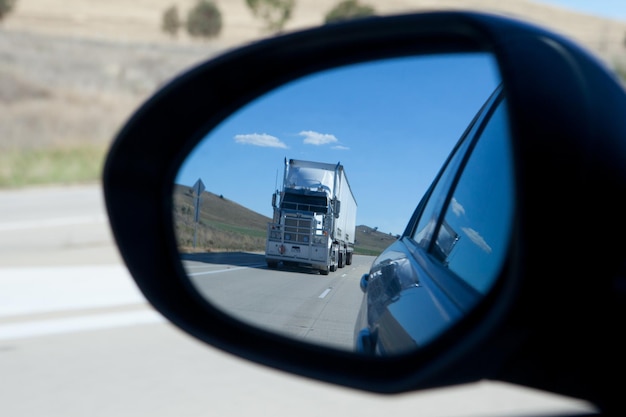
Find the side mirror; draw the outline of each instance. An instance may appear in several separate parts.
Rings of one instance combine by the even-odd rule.
[[[367,274],[363,274],[360,281],[360,287],[363,293],[364,293],[367,291],[367,287],[369,278],[369,274],[365,273]]]
[[[334,201],[333,199],[333,209],[335,218],[339,218],[340,214],[341,206],[341,201],[335,199]]]
[[[620,407],[621,395],[612,383],[624,372],[622,327],[625,315],[624,266],[626,223],[621,201],[626,192],[626,93],[613,74],[581,48],[555,34],[510,18],[467,12],[438,12],[356,20],[276,37],[229,52],[185,72],[153,95],[120,130],[108,156],[102,180],[112,230],[123,258],[139,288],[156,309],[181,329],[206,343],[249,360],[292,373],[366,391],[392,393],[450,385],[490,378],[586,399],[604,408]],[[187,172],[194,182],[203,156],[228,162],[208,178],[198,219],[206,225],[206,233],[217,230],[241,244],[243,234],[264,244],[267,195],[261,188],[274,180],[258,149],[287,149],[309,151],[314,144],[332,144],[337,152],[347,149],[337,138],[301,125],[305,122],[339,126],[360,139],[354,141],[365,161],[351,160],[350,179],[365,223],[375,235],[378,220],[401,219],[407,226],[397,243],[406,242],[406,269],[432,283],[425,295],[444,312],[456,310],[425,345],[388,357],[366,356],[352,349],[355,344],[370,350],[381,332],[355,330],[356,311],[373,284],[362,280],[384,246],[371,251],[363,245],[353,259],[352,247],[320,235],[301,235],[303,215],[293,217],[289,237],[302,236],[301,241],[276,246],[295,255],[324,241],[333,246],[316,254],[331,257],[342,273],[353,268],[354,279],[335,272],[326,278],[316,274],[270,274],[261,248],[231,250],[208,242],[201,253],[186,250],[181,238],[186,219],[176,216],[178,206],[190,203],[175,191]],[[446,192],[462,181],[457,174],[447,177],[437,169],[422,171],[429,159],[462,172],[476,143],[457,141],[459,137],[480,136],[484,125],[472,118],[497,86],[507,99],[505,126],[509,135],[512,210],[504,239],[494,248],[488,244],[489,221],[482,230],[468,227],[456,228],[438,243],[435,227],[442,223],[441,207],[450,207],[450,216],[463,216],[465,207]],[[465,241],[487,254],[496,250],[503,255],[484,290],[476,295],[449,266],[432,256],[432,248],[443,242],[439,257],[450,262]],[[340,333],[328,325],[325,332],[302,331],[300,316],[283,311],[301,303],[311,306],[318,319],[329,323],[343,311]],[[246,166],[247,176],[234,179],[245,186],[220,199],[209,199],[217,186],[228,187],[236,166]],[[264,289],[271,282],[284,288],[279,298],[273,290],[243,298],[241,294],[254,287]],[[431,107],[439,113],[400,131],[399,121],[413,120]],[[368,138],[367,122],[385,123],[387,135]],[[280,126],[285,139],[255,131],[260,126]],[[325,113],[322,106],[329,101],[344,103],[340,113]],[[481,267],[468,251],[461,263],[480,273]],[[236,209],[254,223],[224,221]],[[432,146],[449,140],[444,154],[427,155]],[[329,340],[345,330],[346,345],[340,348]],[[203,278],[191,272],[189,260],[202,264]],[[384,209],[368,210],[375,198],[388,204]],[[395,98],[375,85],[397,86]],[[318,160],[331,150],[317,148],[310,159]],[[434,76],[453,75],[438,79],[438,90],[427,90]],[[306,137],[297,147],[294,138],[303,132]],[[348,79],[349,83],[327,83],[322,80]],[[457,135],[449,134],[452,125],[462,127]],[[386,331],[399,334],[389,319]],[[209,271],[229,271],[228,279]],[[323,315],[333,298],[333,314]],[[266,111],[278,103],[282,112]],[[485,192],[485,201],[499,197]]]

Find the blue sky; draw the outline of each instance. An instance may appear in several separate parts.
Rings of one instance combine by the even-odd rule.
[[[499,76],[495,63],[488,54],[395,59],[353,66],[314,75],[294,82],[256,100],[232,116],[211,132],[189,157],[181,169],[176,182],[191,186],[200,178],[208,190],[238,203],[271,218],[271,194],[280,186],[285,158],[302,159],[335,164],[339,162],[343,164],[358,205],[356,223],[376,227],[385,233],[400,234],[420,199],[450,151],[480,107],[498,84]]]
[[[258,99],[229,118],[210,134],[188,159],[181,170],[176,182],[192,186],[198,178],[205,183],[207,190],[223,196],[271,218],[271,195],[280,185],[284,157],[343,164],[358,204],[357,222],[394,234],[401,233],[414,209],[446,157],[476,112],[498,82],[497,68],[488,56],[462,56],[464,57],[406,58],[340,69],[299,80]],[[543,0],[548,3],[587,13],[626,20],[626,0],[595,1],[587,0]]]
[[[581,12],[626,21],[626,0],[540,0],[539,3],[551,4]]]

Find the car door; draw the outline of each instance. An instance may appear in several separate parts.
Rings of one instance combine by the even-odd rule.
[[[355,350],[365,353],[388,355],[408,352],[429,342],[462,318],[486,295],[495,282],[507,253],[513,217],[514,189],[506,103],[502,90],[498,88],[475,117],[417,208],[402,237],[375,259],[369,274],[362,281],[364,296],[355,329]]]

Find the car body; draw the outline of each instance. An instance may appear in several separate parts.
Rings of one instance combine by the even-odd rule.
[[[511,169],[511,154],[506,105],[503,91],[500,86],[488,100],[467,129],[434,182],[418,206],[400,239],[379,255],[374,262],[369,273],[363,276],[360,284],[364,294],[355,329],[355,350],[366,354],[389,355],[409,352],[428,343],[474,308],[493,285],[505,258],[510,239],[514,205],[514,187]]]

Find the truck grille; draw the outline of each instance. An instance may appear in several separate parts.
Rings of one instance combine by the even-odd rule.
[[[303,243],[308,244],[310,239],[311,231],[311,218],[305,218],[285,217],[284,238],[286,242],[292,242]]]

